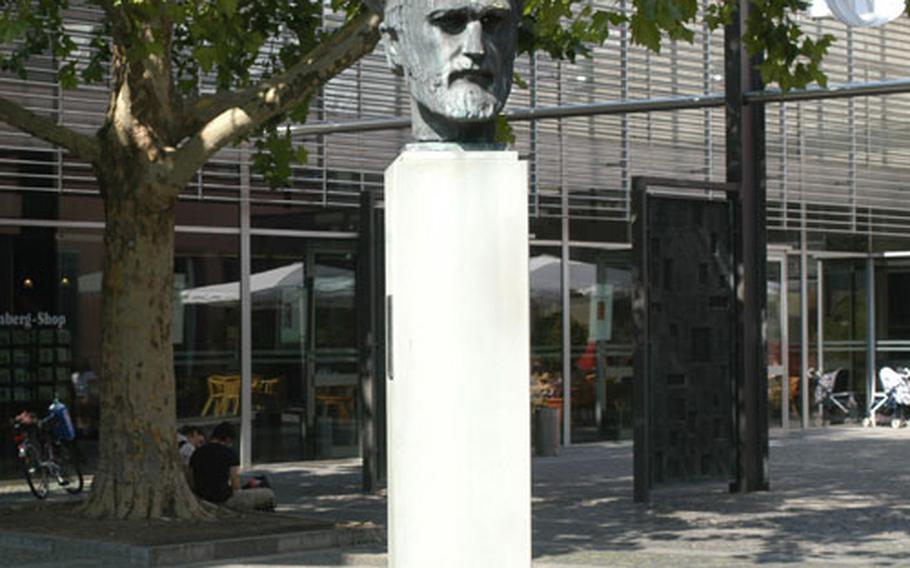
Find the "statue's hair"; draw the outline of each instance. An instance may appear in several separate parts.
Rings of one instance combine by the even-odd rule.
[[[418,2],[421,0],[364,0],[373,12],[383,14],[386,24],[395,27],[399,24],[401,10],[406,3],[411,3]],[[525,0],[509,0],[509,3],[516,8],[519,15],[521,14]]]
[[[394,27],[398,26],[400,22],[401,12],[406,2],[415,0],[378,0],[383,3],[384,24]]]

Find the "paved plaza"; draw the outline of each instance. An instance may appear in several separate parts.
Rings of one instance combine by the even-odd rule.
[[[677,566],[910,565],[910,474],[907,467],[910,429],[835,427],[806,433],[773,434],[771,445],[771,491],[744,495],[732,495],[719,488],[703,487],[703,492],[658,492],[651,507],[632,503],[632,449],[629,443],[599,443],[564,449],[558,457],[533,460],[533,485],[534,568],[562,566]],[[359,493],[360,471],[357,459],[277,465],[259,468],[271,475],[284,513],[326,519],[373,522],[385,525],[385,496]],[[385,566],[385,549],[379,545],[204,564],[199,566]],[[66,565],[59,559],[26,550],[11,548],[0,550],[0,565],[37,567]],[[101,560],[88,558],[68,560],[71,566],[105,566]],[[27,497],[9,489],[0,502],[18,502]]]

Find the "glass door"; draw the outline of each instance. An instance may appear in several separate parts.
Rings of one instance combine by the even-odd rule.
[[[309,384],[311,405],[309,409],[312,414],[315,430],[314,442],[316,457],[325,458],[349,457],[359,455],[359,385],[355,301],[355,258],[350,251],[342,249],[325,249],[314,252],[310,257],[313,268],[312,355],[308,360],[310,375],[315,379]]]
[[[572,442],[628,439],[632,438],[632,361],[633,349],[631,253],[627,250],[575,248],[571,250],[570,273],[571,354],[572,360],[571,392],[572,412]]]
[[[532,416],[540,408],[554,408],[559,415],[560,440],[562,439],[563,383],[561,274],[560,251],[559,247],[531,246],[529,263],[530,321],[530,392]]]
[[[798,406],[799,377],[790,377],[789,360],[787,285],[787,261],[785,255],[769,254],[767,268],[767,361],[769,426],[776,427],[789,428],[790,408]]]
[[[861,408],[866,404],[866,344],[868,307],[866,293],[866,262],[864,258],[826,258],[818,264],[821,283],[819,330],[821,351],[817,356],[825,372],[841,369],[836,387],[838,391],[850,391],[855,392]]]
[[[357,353],[354,302],[354,258],[348,245],[297,238],[254,237],[252,243],[251,281],[252,319],[253,462],[268,462],[352,456],[359,454]]]
[[[251,243],[252,405],[253,438],[252,449],[254,462],[291,461],[313,457],[307,426],[307,377],[306,358],[309,351],[309,335],[308,331],[310,295],[309,281],[311,268],[306,258],[306,241],[302,239],[267,237],[253,237]]]

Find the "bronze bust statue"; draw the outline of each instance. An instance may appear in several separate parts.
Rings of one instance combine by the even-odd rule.
[[[496,117],[506,103],[511,87],[521,5],[519,0],[387,0],[382,30],[389,62],[394,71],[406,76],[412,99],[412,133],[417,142],[457,142],[475,144],[490,144],[494,142]]]

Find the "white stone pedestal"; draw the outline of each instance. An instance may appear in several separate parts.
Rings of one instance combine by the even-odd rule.
[[[391,331],[387,368],[389,556],[392,568],[497,568],[528,567],[531,563],[528,234],[527,168],[514,151],[467,151],[457,150],[407,150],[387,169],[385,179],[386,289]]]

